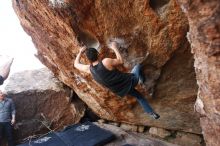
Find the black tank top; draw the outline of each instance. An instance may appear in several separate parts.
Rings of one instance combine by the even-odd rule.
[[[130,91],[132,84],[132,74],[130,73],[125,73],[121,72],[116,69],[112,70],[108,70],[103,64],[101,61],[97,64],[98,65],[92,66],[91,64],[90,69],[92,75],[95,80],[96,81],[102,85],[103,85],[108,88],[116,94],[120,96],[124,96],[125,95]]]

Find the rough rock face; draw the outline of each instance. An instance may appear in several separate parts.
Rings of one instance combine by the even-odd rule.
[[[54,130],[58,130],[63,128],[64,126],[76,123],[78,123],[81,118],[84,114],[85,108],[84,104],[78,99],[74,99],[73,103],[70,102],[70,89],[64,86],[61,82],[56,79],[48,69],[40,69],[42,70],[27,71],[13,74],[10,78],[5,90],[13,99],[15,103],[16,109],[16,128],[15,132],[16,136],[16,139],[20,141],[25,138],[39,134],[47,132],[49,129]]]
[[[197,111],[201,114],[200,122],[203,130],[204,137],[208,146],[220,146],[220,141],[219,137],[220,133],[220,4],[219,0],[203,1],[197,0],[193,1],[183,0],[178,0],[183,10],[186,14],[188,18],[190,26],[190,30],[188,36],[188,38],[191,43],[192,51],[194,55],[195,61],[194,66],[195,66],[197,81],[199,88],[196,106]]]
[[[128,1],[120,0],[80,0],[82,1],[72,0],[59,1],[53,0],[34,0],[30,1],[26,0],[13,0],[13,6],[19,18],[24,29],[32,38],[35,45],[38,50],[38,58],[62,81],[73,89],[78,95],[96,114],[105,119],[141,125],[148,125],[167,129],[182,130],[187,132],[200,133],[199,118],[193,111],[193,103],[195,102],[197,89],[193,67],[193,61],[189,45],[185,37],[188,30],[188,25],[186,17],[177,4],[175,0],[126,0]],[[151,120],[139,105],[133,97],[128,97],[120,98],[98,84],[92,79],[90,75],[79,72],[72,65],[81,44],[91,47],[99,48],[101,56],[113,56],[112,52],[105,46],[107,40],[114,37],[121,39],[123,43],[121,46],[120,51],[125,60],[125,66],[120,69],[127,72],[137,63],[143,63],[145,66],[145,72],[147,79],[146,84],[138,89],[148,98],[150,103],[153,107],[161,116],[161,120]],[[149,95],[149,93],[154,94],[154,100]],[[88,62],[83,55],[83,62]]]
[[[113,133],[116,137],[117,138],[113,141],[105,145],[106,146],[177,146],[179,145],[169,143],[162,140],[156,139],[149,136],[145,135],[141,133],[133,132],[127,132],[123,130],[116,126],[107,124],[103,124],[95,123],[96,125]]]
[[[168,142],[182,146],[203,146],[206,145],[202,143],[202,138],[198,135],[189,133],[181,132],[177,132],[177,133],[174,139],[169,139]]]

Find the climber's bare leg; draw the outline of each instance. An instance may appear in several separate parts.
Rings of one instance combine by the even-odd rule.
[[[14,58],[9,58],[8,61],[1,66],[0,67],[0,74],[1,78],[0,76],[1,79],[0,80],[4,80],[3,81],[0,81],[0,82],[2,85],[5,79],[6,80],[7,79],[10,72],[10,69],[13,62]]]

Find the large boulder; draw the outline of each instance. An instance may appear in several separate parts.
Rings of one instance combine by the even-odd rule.
[[[57,79],[53,75],[47,68],[43,69],[30,71],[26,71],[13,74],[9,79],[9,83],[5,87],[6,92],[9,96],[13,98],[16,108],[16,123],[15,128],[16,140],[20,141],[26,138],[33,138],[39,134],[45,133],[51,130],[59,130],[66,126],[71,124],[78,123],[82,116],[84,115],[85,107],[82,101],[81,101],[75,97],[71,104],[71,92],[70,88],[66,86]]]
[[[178,146],[178,145],[167,142],[163,140],[161,140],[151,137],[151,136],[140,133],[134,132],[129,132],[122,129],[116,126],[107,124],[104,124],[94,123],[98,126],[113,133],[115,136],[116,137],[115,140],[114,140],[104,146]]]
[[[194,66],[195,66],[197,81],[199,87],[197,100],[195,105],[196,109],[201,115],[200,121],[204,136],[207,146],[219,146],[220,144],[220,90],[220,0],[203,1],[197,0],[192,1],[184,0],[178,0],[183,10],[186,14],[188,18],[190,26],[190,30],[188,34],[188,38],[191,43],[192,51],[194,55],[195,61]]]
[[[193,112],[193,107],[196,97],[197,88],[193,66],[193,59],[190,53],[190,46],[186,39],[186,33],[188,30],[188,23],[186,17],[177,4],[175,0],[126,0],[83,0],[79,1],[75,0],[44,0],[38,1],[20,0],[13,0],[13,6],[25,31],[30,35],[38,51],[37,57],[63,82],[73,89],[77,94],[96,114],[105,119],[133,124],[161,127],[166,129],[181,130],[194,133],[201,133],[198,116]],[[73,62],[79,50],[81,44],[91,47],[99,48],[101,56],[113,57],[114,54],[106,48],[106,42],[115,37],[117,37],[122,43],[120,51],[125,61],[125,66],[120,68],[123,71],[128,71],[137,63],[142,63],[145,67],[145,72],[147,79],[147,83],[138,89],[146,96],[153,107],[161,116],[160,120],[154,120],[150,119],[133,97],[128,97],[120,98],[108,90],[96,83],[88,74],[80,72],[73,67]],[[84,55],[81,61],[88,63]],[[151,94],[154,98],[152,100]]]

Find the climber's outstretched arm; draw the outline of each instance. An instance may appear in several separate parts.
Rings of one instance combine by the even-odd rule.
[[[80,59],[82,54],[85,50],[87,48],[83,47],[80,49],[80,51],[77,56],[74,62],[74,67],[81,71],[88,73],[90,73],[90,65],[87,65],[80,63]]]
[[[10,72],[10,69],[13,62],[14,58],[10,58],[9,60],[0,67],[0,85],[2,85],[5,79],[6,80],[7,79]]]

